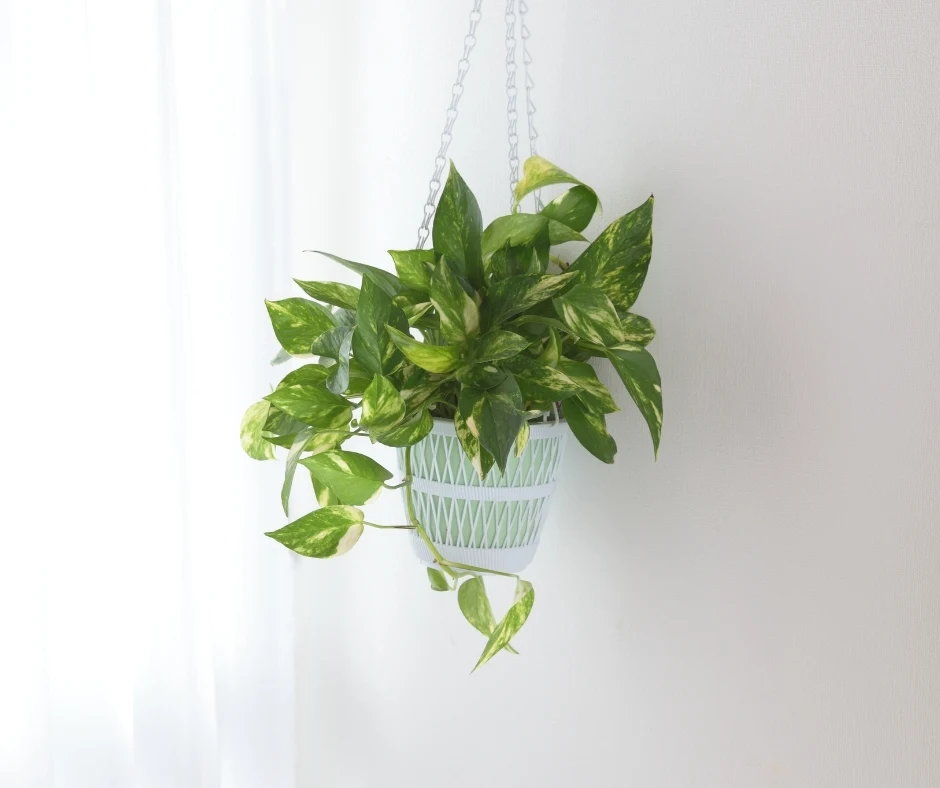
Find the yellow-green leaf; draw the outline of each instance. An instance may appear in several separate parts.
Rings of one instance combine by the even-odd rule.
[[[452,590],[444,574],[439,570],[427,566],[427,573],[431,588],[435,591],[442,592]]]
[[[523,174],[515,189],[516,204],[517,206],[526,195],[536,190],[552,185],[565,183],[576,184],[588,189],[581,181],[542,157],[532,155],[523,164]]]
[[[373,432],[373,437],[380,443],[387,446],[403,448],[417,443],[428,435],[433,427],[433,420],[427,408],[423,407],[396,426],[383,432]]]
[[[314,434],[313,427],[307,427],[296,434],[289,449],[285,465],[285,477],[282,485],[281,496],[282,507],[286,516],[289,516],[289,498],[296,469],[301,454],[305,449],[306,443]]]
[[[577,185],[561,194],[542,209],[541,214],[569,227],[576,231],[583,231],[590,222],[599,205],[599,201],[595,192],[585,185]]]
[[[246,410],[240,426],[240,439],[242,448],[249,457],[258,460],[269,460],[275,457],[274,447],[262,435],[270,407],[270,402],[263,400],[253,404]]]
[[[468,622],[476,629],[484,635],[489,637],[497,625],[485,588],[483,578],[476,576],[463,581],[458,590],[458,603],[461,611]]]
[[[347,400],[320,387],[301,384],[295,384],[278,389],[265,398],[277,408],[297,420],[321,430],[342,428],[348,424],[352,414],[352,406]]]
[[[439,316],[441,333],[447,341],[457,343],[477,335],[480,329],[480,317],[478,305],[464,290],[446,259],[442,258],[435,267],[430,283],[430,299]]]
[[[589,452],[602,461],[609,464],[613,463],[617,448],[614,440],[607,431],[605,415],[590,410],[583,404],[579,398],[575,397],[565,401],[563,407],[565,418],[572,432],[576,438]]]
[[[627,312],[620,315],[622,325],[624,332],[625,341],[634,343],[644,346],[650,343],[655,336],[655,330],[651,322],[646,318],[634,313]]]
[[[601,290],[578,283],[565,294],[554,298],[553,304],[559,316],[579,336],[607,347],[624,342],[624,334],[620,319],[612,302]]]
[[[492,455],[481,447],[478,436],[473,434],[467,421],[462,415],[459,408],[455,412],[454,422],[456,434],[466,455],[482,481],[492,467],[494,460]],[[480,397],[477,407],[482,409],[483,401]],[[474,416],[471,411],[470,416]]]
[[[406,407],[405,403],[399,392],[388,378],[377,374],[363,394],[361,405],[361,415],[360,422],[363,427],[383,431],[391,429],[404,418]]]
[[[361,275],[365,281],[367,278],[391,297],[405,289],[401,281],[394,275],[382,269],[348,260],[329,253],[315,250],[306,250],[326,257]]]
[[[434,249],[419,249],[403,251],[389,250],[388,254],[392,257],[400,281],[408,288],[427,294],[430,288],[430,278],[435,259]]]
[[[606,386],[600,382],[594,369],[589,363],[576,361],[562,357],[559,361],[558,368],[563,372],[581,388],[578,397],[584,405],[594,412],[602,415],[615,412],[620,410]]]
[[[474,342],[471,348],[471,356],[475,362],[493,361],[515,357],[527,349],[532,341],[510,331],[500,330],[491,330]]]
[[[329,506],[310,513],[276,531],[265,533],[270,537],[303,556],[319,558],[328,558],[341,555],[349,551],[357,542],[363,531],[363,512],[352,506]]]
[[[392,473],[366,455],[342,450],[335,450],[305,458],[299,462],[309,469],[314,477],[331,489],[344,504],[363,505],[375,498],[382,489],[385,481],[392,477]]]
[[[425,370],[436,373],[444,373],[454,370],[460,363],[460,352],[458,347],[454,345],[439,346],[420,342],[388,325],[386,329],[390,338],[407,359],[417,366]]]
[[[319,335],[334,327],[335,323],[333,316],[327,308],[315,302],[302,298],[290,298],[279,301],[269,301],[265,302],[275,335],[284,350],[293,355],[311,354],[311,344]]]
[[[313,299],[336,306],[355,311],[357,307],[359,292],[358,288],[345,284],[333,282],[306,281],[294,279],[295,283],[299,286]]]
[[[493,327],[504,321],[533,307],[557,294],[568,285],[576,274],[566,273],[556,275],[530,275],[516,276],[497,282],[489,289],[483,309],[484,325],[488,328]]]
[[[660,374],[652,355],[642,346],[632,343],[625,343],[617,347],[609,349],[607,355],[647,423],[654,447],[654,454],[658,454],[663,418],[663,406]]]
[[[531,583],[519,579],[517,585],[514,604],[510,608],[502,620],[493,630],[475,667],[474,671],[491,659],[494,655],[507,646],[525,623],[532,609],[534,602],[534,589]]]

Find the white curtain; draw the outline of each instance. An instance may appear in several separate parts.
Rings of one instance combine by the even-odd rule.
[[[244,408],[270,390],[267,362],[276,350],[261,300],[283,286],[288,271],[285,11],[276,0],[0,0],[0,260],[4,435],[0,504],[0,785],[12,788],[273,787],[294,785],[292,580],[290,554],[261,534],[284,523],[277,502],[277,468],[245,458],[238,444],[238,426]]]

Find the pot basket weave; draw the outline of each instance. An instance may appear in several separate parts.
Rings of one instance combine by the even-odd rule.
[[[437,548],[446,559],[487,569],[516,573],[528,566],[535,554],[564,451],[569,428],[566,423],[531,424],[529,441],[519,459],[512,453],[504,475],[494,467],[482,482],[461,447],[452,422],[435,419],[432,433],[411,448],[412,493],[416,516]],[[428,566],[434,563],[432,555],[417,533],[413,533],[413,548],[418,558]],[[404,469],[404,449],[398,449],[399,466]]]

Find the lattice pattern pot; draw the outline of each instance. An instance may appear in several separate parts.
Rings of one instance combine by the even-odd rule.
[[[462,450],[452,422],[436,419],[432,432],[412,448],[411,464],[413,500],[417,517],[442,555],[449,560],[499,571],[519,572],[529,564],[535,554],[564,451],[569,430],[567,424],[532,424],[529,441],[521,457],[510,456],[505,475],[494,467],[482,482]],[[430,552],[417,534],[413,534],[413,545],[417,557],[429,566],[434,562]],[[399,466],[404,470],[404,449],[398,449]]]

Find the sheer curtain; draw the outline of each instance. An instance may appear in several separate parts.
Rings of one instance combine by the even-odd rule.
[[[275,465],[254,463],[239,451],[238,424],[245,407],[268,391],[267,361],[275,350],[261,299],[283,285],[287,274],[287,157],[283,2],[256,0],[0,0],[0,149],[2,397],[6,443],[0,480],[0,627],[0,786],[73,788],[226,786],[252,788],[294,785],[293,624],[290,557],[261,533],[280,523]]]

